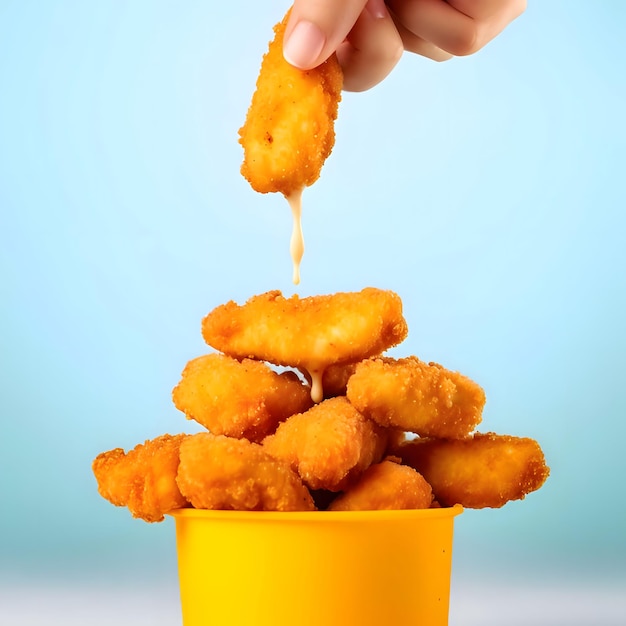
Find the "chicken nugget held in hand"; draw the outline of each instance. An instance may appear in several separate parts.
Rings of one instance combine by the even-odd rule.
[[[335,53],[318,66],[307,70],[297,68],[287,62],[283,55],[283,40],[289,12],[282,21],[274,27],[275,36],[263,58],[254,94],[243,125],[239,131],[239,141],[244,151],[241,173],[255,191],[262,193],[281,192],[290,204],[293,217],[293,227],[290,245],[293,267],[293,283],[300,283],[300,263],[304,253],[304,242],[301,219],[302,212],[301,199],[303,189],[311,185],[319,178],[322,167],[332,150],[335,142],[334,122],[337,116],[343,82],[343,75]]]
[[[289,197],[314,183],[319,177],[324,162],[332,150],[335,141],[334,122],[337,116],[343,80],[342,71],[334,54],[326,61],[314,69],[302,70],[290,65],[283,57],[283,38],[288,16],[273,28],[275,35],[263,59],[254,94],[244,123],[239,132],[241,144],[244,150],[244,160],[240,171],[255,190],[260,193],[277,192]]]

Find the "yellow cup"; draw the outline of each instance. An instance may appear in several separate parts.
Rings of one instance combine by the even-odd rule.
[[[396,626],[447,626],[448,620],[454,517],[462,512],[462,506],[423,510],[343,512],[248,512],[183,509],[171,513],[175,519],[183,626],[380,626],[387,623]]]

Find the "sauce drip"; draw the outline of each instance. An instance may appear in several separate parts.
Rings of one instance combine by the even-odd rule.
[[[291,209],[293,218],[293,226],[290,244],[290,250],[293,266],[293,284],[300,284],[300,265],[304,251],[304,241],[301,221],[302,205],[301,201],[302,195],[302,189],[298,189],[285,197]]]
[[[322,383],[323,369],[318,369],[316,370],[309,370],[309,374],[311,378],[311,398],[313,402],[317,404],[323,400],[323,387]]]

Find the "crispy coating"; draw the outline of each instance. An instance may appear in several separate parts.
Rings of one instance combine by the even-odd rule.
[[[291,511],[310,511],[315,509],[311,495],[298,476],[288,465],[273,458],[258,444],[252,443],[245,439],[238,439],[206,433],[198,433],[187,438],[181,447],[177,481],[181,491],[197,509]]]
[[[240,171],[256,191],[261,193],[280,192],[287,197],[312,184],[319,178],[322,166],[333,149],[335,138],[334,123],[337,116],[343,81],[343,75],[335,54],[317,68],[306,71],[295,68],[285,61],[282,51],[283,37],[287,20],[287,16],[273,28],[275,35],[263,59],[254,94],[243,126],[239,131],[239,141],[244,150],[244,160]]]
[[[431,485],[436,499],[443,506],[450,506],[458,503],[467,508],[498,508],[510,501],[522,499],[529,493],[538,489],[543,485],[549,474],[543,453],[538,443],[534,439],[487,433],[483,434],[477,433],[471,438],[464,440],[417,439],[400,444],[396,451],[405,463],[415,468]]]
[[[314,490],[341,491],[371,464],[381,459],[387,443],[385,431],[362,416],[343,396],[324,401],[305,412],[291,417],[280,425],[275,433],[264,440],[263,447],[272,456],[289,464],[301,477],[307,486]]]
[[[277,373],[264,363],[247,359],[240,361],[222,354],[212,353],[195,358],[188,363],[183,371],[181,380],[171,393],[175,406],[189,418],[197,421],[214,434],[247,439],[258,442],[274,431],[279,423],[291,415],[305,411],[311,406],[310,388],[302,383],[294,372]]]
[[[338,511],[379,510],[420,509],[431,507],[433,499],[432,488],[421,475],[414,469],[406,465],[402,465],[392,460],[385,460],[369,467],[354,484],[332,502],[328,509]]]
[[[214,309],[202,321],[202,331],[205,341],[214,348],[237,359],[254,358],[275,364],[307,370],[312,377],[314,392],[325,370],[330,364],[352,362],[378,354],[402,341],[407,336],[407,325],[402,313],[402,302],[395,292],[373,288],[366,288],[358,292],[339,293],[301,298],[296,295],[286,298],[277,290],[252,297],[243,306],[231,301]],[[321,394],[314,393],[314,400],[321,400]]]
[[[116,506],[127,506],[133,516],[149,522],[158,522],[164,520],[164,514],[174,509],[185,507],[189,503],[181,494],[176,482],[176,475],[179,463],[179,449],[187,435],[182,434],[174,435],[165,434],[135,447],[126,454],[123,449],[118,448],[99,454],[93,462],[92,468],[98,484],[98,491],[102,496]]]
[[[381,425],[399,428],[427,437],[462,438],[468,436],[482,419],[482,412],[485,402],[485,393],[479,385],[459,373],[450,371],[435,363],[427,364],[414,357],[399,359],[382,358],[365,361],[358,365],[347,386],[347,397],[358,410]]]
[[[325,399],[338,396],[346,395],[348,381],[356,369],[357,363],[349,363],[345,364],[332,364],[325,369],[322,378],[322,384]]]

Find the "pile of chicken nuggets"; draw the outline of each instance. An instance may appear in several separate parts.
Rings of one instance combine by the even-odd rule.
[[[300,298],[273,291],[253,297],[241,305],[231,301],[214,309],[202,320],[202,335],[212,351],[188,362],[172,394],[175,407],[207,430],[193,434],[166,434],[143,443],[127,452],[119,448],[99,454],[92,463],[100,494],[116,506],[127,506],[133,516],[151,522],[161,521],[167,513],[179,508],[261,511],[337,511],[444,507],[460,504],[468,508],[500,507],[541,487],[550,473],[541,449],[534,439],[478,432],[486,397],[482,388],[468,377],[414,357],[392,358],[384,353],[404,340],[408,332],[399,295],[387,290],[366,287],[362,291]]]

